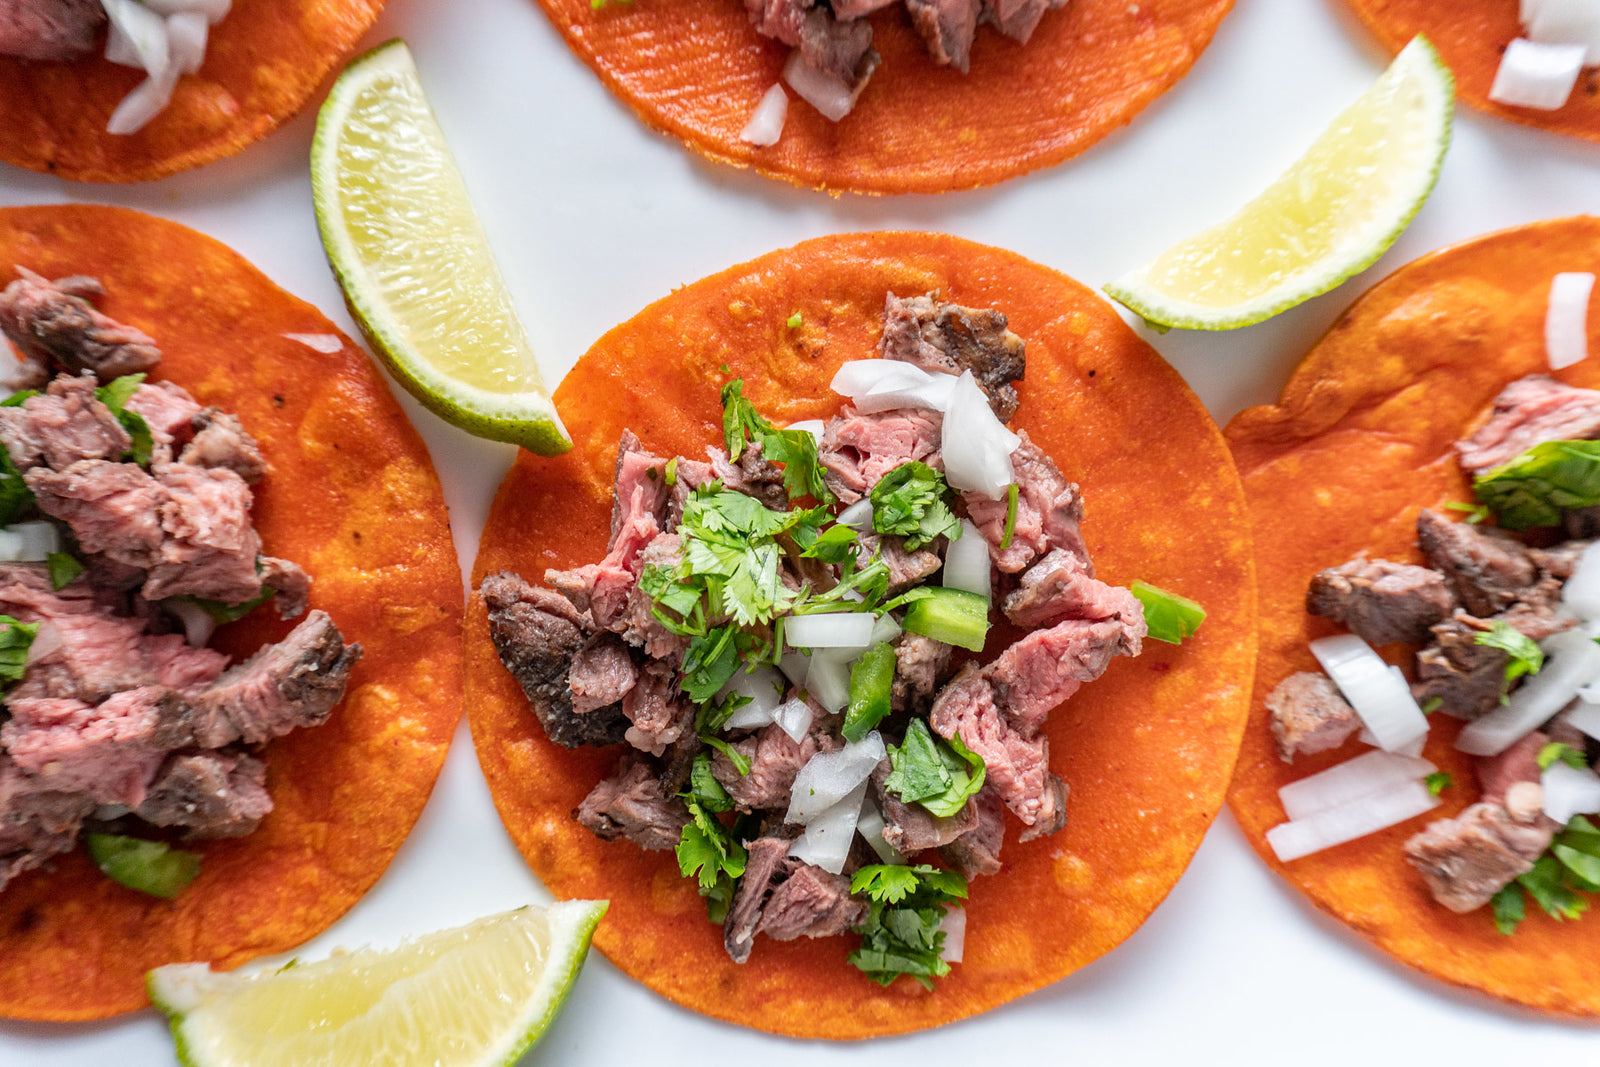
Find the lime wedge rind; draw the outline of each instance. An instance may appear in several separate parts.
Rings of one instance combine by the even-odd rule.
[[[476,436],[514,443],[538,454],[555,455],[569,450],[572,442],[540,377],[529,341],[514,312],[485,235],[423,92],[414,63],[403,41],[392,40],[351,61],[320,110],[311,151],[314,208],[325,252],[358,327],[396,381],[433,413]],[[370,132],[362,124],[391,115],[397,146],[368,136],[365,143],[349,143]],[[342,170],[341,151],[373,169],[378,178]],[[385,168],[404,180],[422,184],[418,190],[382,187]],[[345,184],[363,181],[378,190],[357,198]],[[409,209],[380,216],[386,195]],[[360,113],[364,94],[378,90],[380,105]],[[429,211],[421,199],[431,194],[452,210]],[[424,275],[428,267],[441,260],[448,267],[432,279]],[[372,247],[362,248],[354,234],[362,227]],[[485,388],[469,380],[476,375],[498,388]],[[461,314],[455,304],[464,304],[478,315]],[[450,264],[470,264],[470,270],[448,270]]]
[[[1223,331],[1255,324],[1330,290],[1373,264],[1389,249],[1418,213],[1436,184],[1451,137],[1454,106],[1454,79],[1431,42],[1420,34],[1404,48],[1372,88],[1334,120],[1312,148],[1260,195],[1229,219],[1173,246],[1160,256],[1105,286],[1107,293],[1154,326]],[[1176,256],[1206,247],[1211,254],[1226,255],[1228,235],[1250,217],[1253,209],[1303,176],[1301,169],[1340,130],[1352,127],[1351,117],[1387,97],[1398,97],[1411,94],[1409,113],[1416,121],[1401,132],[1405,142],[1420,149],[1416,157],[1393,169],[1400,179],[1383,195],[1380,207],[1361,219],[1339,219],[1339,241],[1302,269],[1245,299],[1219,304],[1189,300],[1152,281],[1152,271]]]

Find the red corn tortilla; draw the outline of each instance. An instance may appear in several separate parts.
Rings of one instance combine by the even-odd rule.
[[[260,445],[270,471],[255,488],[254,517],[267,553],[299,562],[312,577],[311,605],[328,611],[345,636],[365,648],[342,703],[324,726],[293,732],[262,749],[275,809],[250,837],[192,845],[203,857],[200,877],[170,903],[123,888],[98,873],[81,848],[18,878],[0,894],[0,1016],[47,1020],[97,1019],[144,1006],[144,971],[170,961],[210,960],[222,968],[293,947],[323,930],[355,903],[383,872],[423,808],[445,756],[460,711],[462,591],[441,488],[423,444],[388,392],[368,357],[316,309],[285,292],[225,246],[181,225],[120,208],[62,206],[0,210],[0,273],[19,263],[51,278],[75,274],[96,275],[105,285],[102,310],[154,337],[164,357],[151,376],[181,383],[201,402],[235,412]],[[239,658],[291,628],[268,607],[219,632],[217,645]],[[284,333],[339,334],[343,349],[325,356]]]
[[[1505,105],[1491,101],[1488,95],[1507,43],[1523,34],[1518,19],[1518,4],[1511,0],[1345,0],[1351,8],[1392,54],[1397,52],[1419,32],[1428,35],[1455,76],[1458,96],[1477,109],[1517,123],[1600,142],[1600,70],[1590,66],[1583,71],[1565,106],[1553,111]]]
[[[832,124],[792,92],[782,139],[774,146],[758,148],[738,138],[760,98],[778,80],[790,48],[756,33],[740,0],[613,0],[595,9],[589,0],[538,0],[569,45],[646,124],[681,141],[709,159],[831,192],[934,193],[990,185],[1075,156],[1129,121],[1185,74],[1206,46],[1233,0],[1071,0],[1064,9],[1046,13],[1026,46],[980,26],[966,75],[933,62],[900,3],[871,16],[874,47],[884,59],[849,116]]]
[[[745,393],[776,425],[836,413],[841,401],[826,386],[840,361],[874,355],[885,293],[941,292],[948,301],[1003,309],[1029,349],[1017,421],[1084,488],[1086,539],[1100,577],[1118,585],[1141,578],[1202,602],[1210,615],[1198,635],[1180,647],[1151,641],[1138,659],[1122,659],[1053,715],[1048,728],[1053,768],[1071,784],[1067,829],[1023,846],[1010,825],[1001,874],[972,885],[964,961],[929,994],[909,979],[881,988],[845,962],[855,937],[781,943],[761,938],[747,965],[732,963],[694,885],[680,875],[674,855],[597,839],[570,814],[617,760],[618,748],[566,750],[548,741],[491,644],[481,596],[470,600],[467,631],[469,723],[497,808],[525,858],[557,897],[609,897],[612,911],[594,942],[622,971],[693,1011],[763,1030],[806,1037],[855,1038],[928,1028],[971,1015],[1053,982],[1117,946],[1159,904],[1185,868],[1221,803],[1239,737],[1254,657],[1254,568],[1235,473],[1213,422],[1176,373],[1089,290],[1060,274],[1007,252],[932,233],[877,233],[827,237],[778,251],[678,290],[604,336],[578,363],[555,394],[573,435],[574,450],[554,460],[521,456],[500,489],[481,541],[473,579],[508,568],[541,582],[544,569],[600,559],[607,545],[616,444],[625,426],[657,453],[697,455],[720,438],[722,369],[745,380]]]
[[[1459,723],[1435,715],[1425,756],[1454,777],[1439,809],[1388,830],[1283,865],[1276,860],[1263,834],[1285,818],[1276,789],[1365,749],[1357,743],[1287,764],[1277,757],[1262,700],[1288,673],[1318,669],[1306,642],[1343,629],[1304,610],[1311,575],[1365,551],[1374,557],[1420,563],[1414,527],[1418,509],[1474,499],[1451,445],[1481,422],[1500,388],[1523,375],[1548,372],[1542,331],[1551,276],[1562,271],[1600,271],[1600,219],[1585,216],[1542,222],[1489,235],[1437,252],[1398,270],[1359,299],[1299,364],[1277,404],[1242,411],[1225,429],[1245,485],[1255,531],[1262,627],[1255,698],[1229,800],[1240,824],[1265,861],[1321,908],[1401,962],[1447,982],[1549,1012],[1600,1016],[1600,987],[1594,980],[1594,958],[1600,950],[1600,918],[1558,924],[1530,903],[1527,918],[1512,937],[1499,934],[1486,908],[1460,916],[1435,903],[1417,872],[1403,859],[1401,844],[1433,819],[1452,817],[1479,797],[1472,760],[1452,747]],[[1600,364],[1592,359],[1555,373],[1563,382],[1600,389]],[[1590,352],[1600,352],[1600,317],[1590,314]]]
[[[230,14],[210,29],[205,61],[197,74],[181,77],[168,107],[134,135],[107,134],[106,123],[121,99],[146,77],[143,71],[112,64],[103,58],[103,44],[93,53],[71,62],[39,62],[0,57],[0,159],[21,167],[79,181],[128,182],[156,179],[233,155],[263,137],[299,111],[328,74],[348,56],[383,8],[383,0],[235,0]]]

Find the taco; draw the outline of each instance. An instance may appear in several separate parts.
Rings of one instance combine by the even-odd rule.
[[[177,74],[179,45],[172,45],[171,81],[120,62],[137,62],[129,55],[107,60],[107,18],[98,0],[16,0],[7,7],[7,24],[0,32],[0,159],[18,166],[79,181],[126,182],[156,179],[233,155],[271,132],[299,111],[330,71],[345,59],[382,10],[382,0],[266,0],[229,5],[227,0],[179,0],[149,7],[194,21],[192,61],[201,62],[193,73]],[[133,134],[109,134],[108,123],[129,95],[147,96],[171,93],[165,106]],[[140,3],[129,3],[133,16],[160,20]],[[166,64],[169,50],[163,39],[157,61],[144,56],[146,64]],[[216,21],[207,31],[205,15]]]
[[[1132,5],[1104,0],[1073,0],[1067,5],[966,0],[940,5],[908,0],[908,12],[879,2],[824,5],[698,0],[686,4],[593,3],[589,0],[539,0],[569,45],[642,120],[709,158],[817,189],[871,193],[941,192],[993,184],[1077,155],[1131,119],[1184,75],[1210,40],[1232,0],[1160,0]],[[759,103],[782,75],[792,54],[817,52],[833,64],[848,63],[853,110],[835,123],[802,99],[790,100],[777,143],[762,148],[740,138]],[[1007,36],[1003,27],[1019,16],[1026,25]],[[752,20],[769,27],[764,37]]]
[[[305,942],[349,909],[383,872],[421,811],[441,767],[460,711],[460,586],[440,486],[426,452],[365,355],[314,308],[282,291],[228,248],[185,227],[120,208],[58,206],[0,211],[0,260],[13,275],[0,300],[0,323],[29,359],[18,367],[37,384],[0,407],[6,462],[0,493],[9,512],[43,515],[33,527],[53,526],[61,543],[48,563],[0,563],[7,691],[0,764],[0,1016],[47,1020],[99,1019],[145,1005],[144,971],[161,963],[204,959],[225,968]],[[198,876],[169,901],[104,877],[75,838],[92,829],[197,853]],[[208,615],[239,616],[204,647]]]
[[[1592,964],[1600,926],[1592,917],[1571,923],[1586,904],[1598,837],[1589,818],[1600,805],[1564,799],[1572,780],[1600,790],[1588,763],[1594,750],[1572,699],[1593,646],[1587,609],[1574,609],[1579,561],[1595,531],[1579,495],[1560,495],[1569,480],[1540,457],[1595,448],[1540,443],[1595,436],[1600,426],[1600,368],[1592,359],[1552,371],[1544,334],[1554,275],[1600,270],[1600,219],[1577,217],[1531,224],[1447,248],[1400,269],[1359,299],[1300,363],[1276,405],[1244,410],[1225,429],[1249,497],[1256,536],[1262,632],[1254,705],[1229,799],[1241,826],[1265,861],[1321,908],[1398,960],[1439,979],[1548,1012],[1600,1015]],[[1295,839],[1319,805],[1364,805],[1348,841],[1286,861],[1311,838]],[[1343,655],[1377,666],[1353,696]],[[1281,794],[1280,788],[1336,766],[1353,792],[1340,791],[1334,774]],[[1364,723],[1384,749],[1379,753],[1353,735]],[[1353,831],[1394,824],[1357,838]]]
[[[1489,95],[1508,44],[1525,34],[1519,20],[1519,5],[1508,0],[1468,0],[1443,6],[1426,0],[1346,0],[1350,7],[1391,53],[1396,53],[1418,34],[1426,34],[1453,73],[1459,97],[1477,109],[1511,121],[1593,141],[1600,140],[1600,68],[1590,65],[1582,71],[1564,106],[1554,110],[1511,106],[1491,100]]]
[[[467,627],[469,724],[498,808],[520,851],[556,896],[606,895],[613,915],[595,942],[625,972],[676,1002],[716,1018],[793,1036],[851,1038],[921,1029],[960,1019],[1056,981],[1118,945],[1174,885],[1210,823],[1230,769],[1251,668],[1252,565],[1232,470],[1209,418],[1176,374],[1087,288],[1013,254],[938,234],[882,233],[825,237],[765,256],[679,290],[604,336],[559,387],[576,447],[558,460],[518,461],[501,487],[481,542]],[[683,612],[638,600],[673,546],[701,538],[710,511],[725,508],[741,522],[778,521],[812,575],[774,597],[833,599],[876,635],[870,652],[830,652],[798,626],[847,616],[789,614],[781,673],[805,677],[804,691],[768,670],[737,671],[777,644],[736,633],[727,690],[713,696],[707,640],[691,637],[682,656]],[[879,365],[931,389],[972,396],[961,417],[1016,430],[1019,500],[1007,541],[1005,502],[929,491],[923,509],[873,502],[921,530],[915,537],[834,522],[843,501],[921,479],[929,488],[967,478],[930,443],[940,415],[912,408],[806,425],[841,411],[828,385],[843,366],[858,374],[890,331],[892,353],[922,361]],[[1061,614],[1041,609],[1033,635],[986,610],[977,591],[913,589],[962,541],[977,548],[978,584],[990,586],[990,555],[1001,553],[999,593],[1040,592],[1048,578],[1098,601]],[[1021,720],[1023,681],[1002,693],[1000,661],[1020,648],[1091,630],[1077,660],[1035,659],[1053,704],[1103,669],[1074,699]],[[1205,625],[1180,645],[1150,641],[1131,659],[1145,625],[1124,585],[1138,578],[1204,605]],[[943,813],[929,803],[920,815],[879,772],[904,773],[911,747],[938,756]],[[914,898],[920,948],[886,963],[880,933],[890,882]],[[996,734],[951,721],[959,692],[1006,705],[1006,725],[974,711]],[[856,608],[912,588],[901,635],[882,664],[894,627]],[[912,617],[922,603],[977,600],[941,637]],[[968,874],[963,962],[945,968],[934,956],[957,941],[944,906],[963,893]],[[826,816],[794,812],[833,789],[844,835],[829,842]],[[640,608],[639,628],[616,642],[618,594]],[[600,650],[635,687],[615,706],[616,683],[594,668]],[[887,827],[855,835],[861,799],[872,798]],[[879,860],[892,844],[918,864],[884,876]],[[819,577],[815,568],[842,544],[854,558]],[[857,432],[884,432],[900,444],[872,451]],[[667,534],[658,532],[656,491],[667,482]],[[793,498],[834,501],[801,520]],[[947,509],[979,525],[956,540]],[[699,865],[708,845],[741,862]],[[896,574],[887,589],[869,577],[890,559]],[[920,457],[884,472],[901,450]],[[901,659],[927,664],[920,682]]]

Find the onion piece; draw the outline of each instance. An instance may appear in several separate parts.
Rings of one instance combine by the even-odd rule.
[[[869,497],[863,497],[862,499],[842,510],[835,519],[837,523],[855,530],[859,533],[872,531],[873,507]]]
[[[788,107],[788,98],[780,83],[774,83],[762,97],[739,135],[740,140],[761,147],[771,146],[777,143],[781,137]]]
[[[1544,326],[1544,333],[1548,365],[1553,369],[1561,369],[1587,359],[1587,310],[1596,275],[1586,272],[1562,272],[1552,277]]]
[[[1412,744],[1428,733],[1428,723],[1401,675],[1391,669],[1364,640],[1352,634],[1343,634],[1310,641],[1310,649],[1382,749],[1392,752]]]
[[[0,529],[0,562],[44,562],[49,554],[61,552],[63,547],[60,532],[53,523],[46,521],[19,522]]]
[[[1557,110],[1564,106],[1583,67],[1586,51],[1583,45],[1561,44],[1542,44],[1521,38],[1511,40],[1504,52],[1489,94],[1489,100],[1504,104],[1543,110]]]
[[[1010,455],[1020,444],[1020,437],[1005,427],[994,414],[985,395],[969,371],[964,371],[957,381],[942,427],[941,444],[947,483],[959,491],[978,492],[992,499],[999,499],[1015,480]]]
[[[812,435],[819,445],[825,432],[825,425],[822,419],[804,420],[790,424],[784,429],[791,430],[802,430]]]
[[[170,99],[178,77],[177,71],[169,66],[160,77],[148,77],[125,96],[113,112],[106,126],[107,132],[114,135],[125,135],[137,132],[164,109]]]
[[[837,122],[848,115],[866,84],[864,79],[853,91],[838,78],[814,69],[805,63],[800,49],[796,48],[791,53],[782,73],[783,80],[799,95],[830,121]]]
[[[284,338],[295,341],[320,353],[329,354],[340,352],[343,347],[343,340],[338,335],[323,333],[283,333]]]
[[[716,696],[719,700],[732,692],[750,699],[734,711],[724,725],[734,728],[757,728],[771,723],[777,708],[782,701],[782,693],[787,687],[784,679],[777,671],[769,667],[761,667],[751,672],[737,671]]]
[[[860,809],[868,788],[868,781],[863,781],[839,801],[816,815],[809,823],[789,851],[789,855],[834,874],[841,873],[849,855],[857,829]]]
[[[966,913],[964,907],[949,907],[940,925],[940,930],[945,936],[939,957],[947,963],[962,963],[966,930]]]
[[[961,522],[961,536],[947,545],[941,577],[943,587],[957,589],[983,596],[987,600],[992,600],[991,560],[988,545],[973,523],[963,518]]]
[[[841,712],[848,705],[850,664],[852,658],[848,653],[828,652],[816,652],[811,657],[804,684],[808,693],[830,714]]]
[[[115,22],[108,24],[105,58],[111,63],[143,70],[143,63],[132,39]]]
[[[171,66],[180,74],[193,74],[199,70],[204,60],[208,34],[208,25],[204,15],[194,12],[180,12],[168,16],[165,22]]]
[[[1479,756],[1497,755],[1559,712],[1577,693],[1580,688],[1600,679],[1600,647],[1579,628],[1554,635],[1542,643],[1548,657],[1541,671],[1527,680],[1510,695],[1509,701],[1467,725],[1457,737],[1455,748]]]
[[[1280,824],[1266,831],[1266,838],[1281,862],[1287,862],[1318,851],[1359,838],[1405,821],[1438,806],[1440,802],[1421,781],[1408,781],[1397,787],[1363,797],[1338,807],[1323,810],[1309,817]]]
[[[58,629],[50,621],[42,621],[27,651],[25,659],[26,667],[60,649],[64,643]]]
[[[849,398],[860,413],[872,413],[900,408],[915,407],[944,412],[948,408],[957,380],[953,375],[927,372],[907,362],[889,359],[865,359],[843,363],[829,384],[832,390]]]
[[[789,646],[800,648],[865,648],[870,646],[876,618],[871,612],[837,612],[788,616],[784,624],[785,640]]]
[[[1592,0],[1538,0],[1537,4],[1524,2],[1521,20],[1529,39],[1537,43],[1552,44],[1583,45],[1585,50],[1584,66],[1600,65],[1600,4]]]
[[[1600,704],[1592,703],[1586,700],[1565,713],[1565,721],[1591,738],[1600,739]]]
[[[903,630],[900,624],[889,614],[885,613],[877,618],[872,629],[869,647],[882,643],[892,641],[899,637]]]
[[[231,10],[231,0],[140,0],[144,5],[162,16],[169,16],[182,13],[197,13],[203,16],[209,24],[213,25],[221,21]]]
[[[196,648],[206,647],[216,627],[216,622],[203,608],[191,601],[175,598],[170,598],[161,602],[166,610],[180,621],[184,629],[186,639],[189,645]]]
[[[136,0],[100,0],[111,24],[119,33],[118,52],[123,55],[129,47],[137,58],[137,66],[145,70],[153,80],[159,80],[168,72],[170,65],[167,26],[161,14]]]
[[[859,814],[857,825],[857,830],[884,864],[901,865],[908,863],[907,859],[890,845],[882,836],[886,824],[876,804],[870,797],[866,797]]]
[[[788,651],[783,654],[780,661],[779,669],[795,687],[804,687],[812,658],[801,651]]]
[[[842,800],[859,787],[864,787],[873,770],[886,755],[884,743],[878,731],[871,731],[859,742],[847,743],[838,751],[814,754],[801,768],[796,776],[785,818],[786,823],[805,825]],[[853,808],[859,810],[861,799],[857,796]]]
[[[1393,789],[1406,782],[1417,780],[1437,770],[1437,766],[1427,760],[1381,751],[1372,751],[1337,764],[1320,772],[1287,784],[1279,789],[1279,797],[1290,820],[1305,819],[1322,811],[1332,809],[1362,798]]]
[[[1561,593],[1562,602],[1571,612],[1584,619],[1600,618],[1600,540],[1585,547],[1579,558],[1571,575],[1563,585]]]
[[[1564,826],[1575,814],[1589,814],[1600,812],[1600,777],[1590,768],[1578,769],[1557,759],[1541,773],[1541,783],[1543,790],[1543,809],[1546,815]]]
[[[802,743],[809,731],[813,720],[813,711],[807,702],[798,698],[784,702],[774,711],[772,719],[790,738],[798,744]]]

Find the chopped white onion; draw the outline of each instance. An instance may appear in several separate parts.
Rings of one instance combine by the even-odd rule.
[[[321,353],[332,354],[341,351],[343,347],[343,340],[337,334],[317,333],[283,333],[284,338],[295,341]]]
[[[1497,755],[1559,712],[1577,693],[1580,688],[1600,679],[1600,648],[1580,628],[1553,635],[1542,644],[1548,658],[1540,672],[1528,679],[1510,695],[1509,701],[1467,725],[1456,738],[1456,749],[1480,756]]]
[[[812,68],[804,62],[800,49],[796,48],[791,53],[782,73],[783,80],[820,113],[831,121],[836,122],[848,115],[860,93],[865,87],[865,80],[853,91],[835,77]]]
[[[829,713],[838,713],[848,705],[850,668],[853,657],[849,652],[819,651],[811,656],[804,684],[808,693]]]
[[[778,142],[783,131],[788,105],[788,98],[780,83],[774,83],[761,98],[747,123],[739,135],[740,140],[761,147],[770,146]]]
[[[903,631],[899,623],[890,614],[886,613],[877,617],[873,627],[870,639],[870,647],[878,644],[895,640]]]
[[[41,621],[33,641],[30,644],[25,659],[25,665],[30,665],[60,649],[63,645],[63,641],[57,628],[50,621]]]
[[[1591,703],[1586,699],[1565,713],[1565,721],[1591,738],[1600,739],[1600,703]]]
[[[1543,789],[1543,808],[1546,815],[1564,825],[1576,814],[1589,814],[1600,812],[1600,777],[1590,768],[1578,769],[1556,759],[1540,776]]]
[[[231,8],[231,0],[140,0],[144,5],[164,17],[182,13],[196,13],[202,15],[207,22],[214,25],[227,15]]]
[[[886,824],[876,804],[869,796],[865,798],[859,814],[856,828],[884,864],[902,865],[908,863],[907,859],[890,845],[882,836]]]
[[[183,626],[188,644],[197,648],[206,646],[214,631],[216,624],[214,619],[198,604],[179,598],[170,598],[162,602],[166,609],[180,621]]]
[[[1586,272],[1565,272],[1554,275],[1551,283],[1544,326],[1544,333],[1548,364],[1553,369],[1560,369],[1577,363],[1587,358],[1587,310],[1596,275]]]
[[[812,658],[803,652],[791,650],[783,654],[780,660],[779,669],[795,686],[802,687],[806,685],[806,680]]]
[[[790,424],[784,429],[793,430],[802,430],[812,435],[819,444],[825,432],[825,425],[822,419],[804,420]]]
[[[108,61],[115,64],[139,69],[143,69],[143,62],[133,41],[116,23],[110,23],[108,27],[105,57]]]
[[[989,546],[973,523],[963,518],[961,522],[961,536],[947,545],[941,578],[943,587],[964,590],[984,597],[986,601],[992,598],[991,564]]]
[[[1351,633],[1312,640],[1309,648],[1373,736],[1379,747],[1392,752],[1413,744],[1428,733],[1428,723],[1405,682],[1403,675],[1396,672],[1362,639]]]
[[[1563,604],[1574,614],[1583,619],[1600,618],[1600,540],[1587,546],[1580,555],[1571,575],[1562,587],[1561,595]]]
[[[1542,44],[1521,38],[1511,40],[1504,52],[1489,94],[1491,100],[1502,104],[1545,110],[1557,110],[1565,105],[1584,63],[1586,51],[1584,45],[1562,44]]]
[[[137,65],[143,69],[154,79],[161,79],[168,71],[170,63],[167,24],[161,14],[136,0],[100,0],[111,24],[119,34],[118,51],[124,55],[129,47],[137,57]]]
[[[167,16],[166,23],[170,61],[174,69],[180,74],[193,74],[199,70],[204,59],[208,34],[208,25],[204,16],[196,12],[181,12]]]
[[[995,415],[985,395],[969,371],[964,371],[957,382],[943,423],[941,445],[947,483],[959,491],[978,492],[992,499],[998,499],[1015,480],[1010,455],[1020,444],[1020,437],[1005,427]]]
[[[1392,789],[1408,781],[1414,781],[1436,771],[1437,767],[1427,760],[1381,751],[1372,751],[1337,764],[1324,770],[1279,788],[1279,797],[1290,820],[1304,819],[1321,811],[1337,807],[1364,797]]]
[[[1362,837],[1412,818],[1436,807],[1440,802],[1420,781],[1408,781],[1391,789],[1365,796],[1335,808],[1326,809],[1306,818],[1282,823],[1268,830],[1265,837],[1280,861],[1287,862],[1318,851]]]
[[[125,96],[113,112],[106,126],[107,132],[117,136],[135,133],[163,110],[170,99],[178,77],[177,71],[169,67],[160,77],[148,77]]]
[[[871,612],[841,612],[788,616],[784,624],[785,640],[789,646],[800,648],[867,648],[872,642],[872,633],[876,618]]]
[[[873,770],[886,755],[884,742],[877,731],[871,731],[859,742],[847,743],[837,751],[812,755],[796,776],[785,818],[786,823],[805,825],[842,800],[859,787],[864,787]],[[859,810],[861,800],[857,796],[853,808]]]
[[[46,521],[32,521],[16,523],[0,529],[0,561],[11,562],[44,562],[49,554],[62,552],[61,534],[53,523]]]
[[[816,815],[809,823],[789,851],[789,855],[835,874],[840,874],[848,858],[857,828],[860,809],[869,785],[863,781],[838,802]]]
[[[1521,19],[1530,40],[1544,44],[1572,44],[1585,46],[1584,66],[1600,65],[1600,4],[1593,0],[1524,0]]]
[[[802,699],[796,698],[783,703],[773,712],[772,719],[790,738],[798,744],[802,742],[809,731],[813,720],[813,713],[809,704]]]
[[[769,667],[761,667],[752,672],[737,671],[717,695],[719,699],[731,692],[749,698],[748,702],[735,709],[726,722],[726,727],[752,729],[767,725],[774,721],[774,713],[782,700],[782,693],[787,687],[785,680],[777,671]]]
[[[863,497],[862,499],[842,510],[835,519],[838,524],[846,526],[859,532],[870,532],[872,528],[873,514],[873,507],[869,497]]]
[[[966,913],[964,907],[949,907],[939,929],[946,935],[939,955],[941,959],[948,963],[962,963],[966,930]]]
[[[830,383],[832,390],[851,399],[858,412],[871,413],[902,408],[924,408],[942,412],[948,409],[958,379],[948,374],[927,372],[907,362],[888,359],[851,360],[843,364]]]

